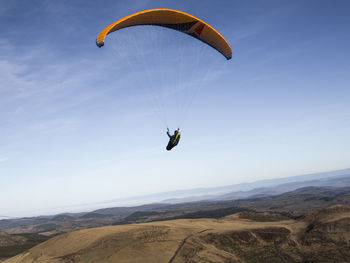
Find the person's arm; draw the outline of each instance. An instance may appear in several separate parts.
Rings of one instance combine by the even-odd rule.
[[[170,139],[171,137],[171,136],[169,132],[169,128],[167,128],[167,134]]]

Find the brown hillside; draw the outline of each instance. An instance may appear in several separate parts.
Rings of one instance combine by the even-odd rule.
[[[323,221],[321,214],[316,225],[310,228],[310,222],[303,218],[299,220],[289,220],[266,222],[258,222],[246,219],[240,219],[238,214],[219,219],[183,219],[149,223],[112,226],[82,230],[61,235],[53,238],[17,256],[6,261],[6,263],[21,262],[61,262],[153,262],[175,263],[180,262],[301,262],[350,262],[350,217],[347,210],[340,209],[333,212],[333,219],[326,214]],[[250,214],[250,218],[254,217]]]

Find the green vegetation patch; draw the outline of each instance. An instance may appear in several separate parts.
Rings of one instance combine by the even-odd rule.
[[[234,214],[239,212],[246,211],[252,211],[249,209],[237,207],[231,207],[227,208],[224,208],[212,210],[199,211],[191,213],[183,214],[185,215],[177,216],[170,219],[192,219],[209,218],[213,218],[217,219],[222,217]]]
[[[27,239],[26,243],[18,245],[6,246],[4,246],[0,247],[0,258],[7,258],[12,257],[25,251],[49,239],[50,237],[45,236],[37,234],[27,233],[29,234],[13,234],[15,235],[24,237]]]
[[[247,219],[252,221],[261,222],[272,222],[286,220],[291,219],[286,216],[279,214],[258,213],[253,212],[242,212],[239,216],[240,219]]]
[[[20,245],[8,246],[0,247],[0,258],[7,258],[12,257],[25,251],[35,246],[37,244],[22,244],[24,245]]]

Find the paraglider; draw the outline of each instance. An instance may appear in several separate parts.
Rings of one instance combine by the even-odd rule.
[[[120,29],[133,26],[144,25],[160,26],[176,30],[189,35],[202,41],[215,49],[228,59],[228,60],[232,58],[232,51],[230,46],[224,37],[214,28],[203,20],[182,11],[164,8],[160,8],[156,9],[150,9],[133,13],[118,20],[104,28],[97,37],[96,41],[96,45],[101,48],[104,44],[104,41],[107,35]]]
[[[177,10],[165,8],[158,8],[154,9],[150,9],[137,12],[131,14],[119,19],[113,23],[105,27],[98,35],[96,41],[96,45],[100,47],[104,46],[106,36],[121,29],[136,26],[156,26],[175,30],[190,36],[201,41],[220,53],[228,60],[232,58],[232,51],[230,45],[222,35],[213,27],[206,22],[190,14]],[[175,130],[174,135],[170,135],[168,128],[167,133],[170,139],[166,149],[169,151],[178,144],[181,136],[179,129]],[[153,71],[151,75],[153,75],[155,79],[159,79],[162,74],[158,71]],[[134,43],[136,47],[133,49],[133,54],[136,54],[138,41],[129,41]],[[165,104],[161,101],[157,103],[161,106],[159,112],[164,111],[163,104]],[[156,94],[156,99],[162,98],[162,94]],[[157,89],[152,82],[152,90]],[[188,106],[189,102],[186,102],[182,105]],[[149,68],[145,65],[145,72]],[[131,64],[137,64],[133,60]],[[175,71],[173,75],[179,75]],[[171,64],[172,69],[174,64]]]
[[[179,127],[178,129],[174,131],[174,135],[170,135],[169,131],[169,127],[167,130],[167,134],[169,138],[169,142],[166,148],[166,150],[170,151],[171,149],[177,145],[178,145],[181,135],[180,131],[179,133]]]

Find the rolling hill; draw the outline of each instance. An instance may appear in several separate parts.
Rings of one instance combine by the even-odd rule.
[[[44,262],[48,263],[77,262],[153,262],[167,263],[184,262],[295,262],[350,262],[350,207],[339,205],[306,214],[296,220],[291,219],[278,221],[266,213],[255,218],[243,219],[245,213],[238,213],[218,219],[182,219],[148,223],[111,226],[81,230],[57,236],[31,249],[5,261],[7,263],[21,263]],[[260,219],[265,217],[265,221]]]

